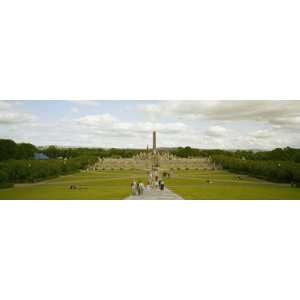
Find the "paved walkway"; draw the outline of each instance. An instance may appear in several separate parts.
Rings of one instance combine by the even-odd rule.
[[[144,195],[136,196],[134,196],[132,195],[125,199],[128,200],[183,200],[183,198],[182,198],[173,192],[166,188],[165,187],[164,191],[156,190],[146,191],[142,194]]]

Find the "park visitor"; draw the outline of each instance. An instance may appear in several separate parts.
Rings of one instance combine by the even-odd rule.
[[[140,183],[137,184],[137,189],[138,195],[141,195],[141,190]]]
[[[137,184],[134,180],[133,183],[131,185],[132,195],[136,195],[137,193]]]
[[[139,188],[139,195],[142,195],[144,191],[144,186],[143,182],[140,182],[138,186]]]

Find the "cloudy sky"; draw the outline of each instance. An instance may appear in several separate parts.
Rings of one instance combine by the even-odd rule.
[[[300,101],[0,101],[0,138],[8,138],[19,142],[29,142],[39,146],[50,145],[99,147],[144,148],[151,145],[151,130],[157,130],[158,147],[190,146],[201,148],[246,149],[269,149],[288,146],[300,148]]]

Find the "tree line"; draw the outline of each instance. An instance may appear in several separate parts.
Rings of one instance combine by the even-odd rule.
[[[0,161],[11,159],[32,159],[35,152],[42,152],[52,159],[59,158],[73,158],[83,156],[96,156],[105,158],[109,157],[122,158],[130,158],[142,151],[146,151],[143,149],[127,149],[113,148],[109,149],[99,148],[88,148],[84,147],[76,148],[65,148],[53,146],[54,145],[43,148],[39,148],[32,144],[28,143],[22,143],[18,144],[11,140],[4,139],[0,139]],[[234,151],[215,149],[200,149],[187,146],[188,147],[179,147],[171,150],[170,152],[178,157],[188,158],[189,157],[207,157],[217,155],[224,155],[232,157],[250,160],[271,161],[291,161],[300,163],[300,149],[290,148],[292,147],[281,148],[277,148],[271,151],[236,150]]]
[[[83,147],[77,148],[65,148],[53,146],[54,145],[42,148],[39,148],[32,144],[28,143],[24,143],[16,144],[13,140],[5,139],[0,139],[0,161],[3,161],[11,159],[21,160],[24,159],[33,159],[34,153],[41,152],[45,154],[50,158],[54,159],[59,158],[72,158],[84,156],[96,156],[105,158],[107,157],[124,158],[128,158],[132,157],[142,151],[142,149],[121,149],[113,148],[109,149],[97,148],[87,148]]]
[[[22,143],[18,144],[11,140],[7,139],[0,139],[0,161],[4,161],[10,159],[32,159],[34,155],[34,153],[38,151],[36,147],[33,145],[29,143]]]
[[[18,182],[31,182],[61,175],[72,173],[85,168],[90,164],[94,164],[98,157],[107,158],[107,157],[124,158],[129,158],[145,150],[141,149],[118,149],[114,148],[110,149],[96,148],[61,148],[54,146],[39,148],[34,145],[27,143],[22,143],[18,144],[11,140],[5,139],[0,139],[0,186],[4,184]],[[218,164],[231,171],[238,173],[243,173],[268,180],[280,182],[300,182],[300,149],[290,148],[278,148],[271,151],[262,151],[240,150],[234,151],[215,149],[199,149],[186,146],[188,147],[179,147],[170,151],[174,155],[185,158],[192,157],[211,157]],[[33,160],[34,153],[41,152],[47,155],[51,159],[44,161],[39,161]]]
[[[109,149],[97,148],[83,148],[85,147],[77,148],[61,148],[54,146],[50,146],[41,151],[51,158],[65,157],[69,158],[83,156],[83,155],[94,156],[105,158],[109,157],[120,158],[130,158],[142,151],[144,150],[139,149],[121,149],[113,148]]]
[[[82,156],[80,157],[74,158],[67,160],[60,160],[56,159],[50,160],[9,160],[0,162],[0,186],[5,187],[11,186],[13,183],[34,182],[63,175],[71,174],[81,169],[85,169],[88,165],[93,164],[98,160],[95,156]]]
[[[192,148],[188,146],[186,147],[179,147],[171,151],[171,153],[177,156],[186,158],[191,157],[206,157],[218,155],[224,155],[229,157],[236,158],[251,160],[268,161],[288,161],[300,163],[300,149],[290,148],[292,147],[281,148],[277,148],[273,150],[269,151],[264,151],[242,150],[232,150],[234,151],[215,149],[202,149]]]
[[[300,164],[293,161],[284,160],[278,161],[274,161],[254,160],[250,160],[243,158],[238,158],[230,156],[222,155],[215,155],[211,157],[215,163],[232,172],[237,173],[250,175],[258,178],[267,180],[275,182],[283,182],[300,184]]]

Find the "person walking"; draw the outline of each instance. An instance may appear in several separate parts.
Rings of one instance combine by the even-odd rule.
[[[138,189],[136,181],[134,180],[132,184],[132,193],[133,195],[137,195],[137,187]]]
[[[141,193],[140,187],[140,183],[137,183],[137,194],[140,195]]]
[[[144,182],[141,182],[139,183],[140,195],[143,195],[145,187],[143,183]]]
[[[131,189],[132,195],[136,195],[136,189],[135,184],[133,181],[131,184]]]
[[[163,191],[165,186],[164,181],[161,181],[160,187],[161,191]]]

